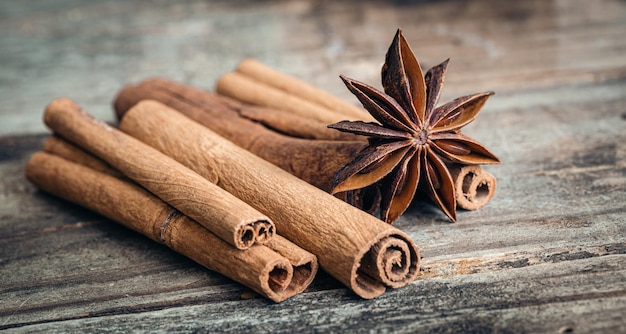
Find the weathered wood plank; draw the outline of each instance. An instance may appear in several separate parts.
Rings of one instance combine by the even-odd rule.
[[[227,3],[190,0],[158,6],[151,2],[66,0],[54,4],[12,1],[0,3],[0,162],[0,328],[18,332],[162,330],[197,331],[341,331],[352,329],[384,331],[483,332],[625,332],[626,302],[626,112],[626,64],[623,59],[625,43],[626,3],[617,0],[500,2],[496,0],[424,2],[400,6],[371,2],[362,3],[323,1]],[[421,277],[416,283],[372,301],[362,301],[323,272],[304,294],[278,305],[259,298],[246,300],[247,289],[97,215],[37,191],[23,176],[24,162],[44,141],[41,110],[54,96],[69,95],[103,120],[114,121],[109,103],[122,84],[159,74],[207,88],[245,56],[254,56],[278,68],[355,101],[336,77],[340,72],[377,86],[381,62],[392,34],[401,25],[425,68],[451,56],[452,60],[442,101],[481,90],[497,90],[477,119],[463,131],[487,145],[503,160],[503,165],[487,167],[499,180],[494,200],[479,211],[459,213],[459,224],[450,224],[428,201],[417,201],[396,224],[415,240],[424,255]]]
[[[340,289],[317,292],[294,298],[283,303],[270,305],[266,301],[257,299],[240,302],[205,303],[191,306],[181,306],[152,310],[147,307],[138,314],[85,314],[79,319],[32,324],[21,329],[31,332],[44,332],[52,330],[91,330],[123,331],[128,328],[148,330],[213,332],[226,330],[247,332],[310,331],[313,324],[317,331],[349,331],[363,332],[371,330],[402,332],[457,332],[461,331],[486,332],[504,331],[509,332],[566,332],[624,332],[626,324],[620,317],[626,309],[626,256],[620,255],[578,260],[556,264],[514,269],[499,274],[477,274],[419,281],[401,290],[392,292],[370,301],[355,300],[351,295]],[[242,321],[242,307],[251,316]]]

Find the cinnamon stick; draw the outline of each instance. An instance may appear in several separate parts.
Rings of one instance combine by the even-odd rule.
[[[118,94],[114,102],[114,107],[119,120],[134,105],[145,99],[156,100],[175,109],[184,115],[214,131],[228,140],[315,186],[330,193],[332,178],[337,170],[352,160],[360,150],[368,144],[363,141],[343,141],[309,140],[289,137],[278,133],[248,119],[241,117],[233,106],[239,103],[196,88],[172,81],[161,79],[150,79],[139,84],[126,86]]]
[[[405,233],[330,195],[226,140],[207,128],[183,116],[173,109],[154,101],[142,101],[126,112],[119,125],[121,130],[154,147],[193,169],[201,175],[208,173],[217,173],[219,186],[271,217],[281,234],[296,244],[317,256],[321,266],[328,272],[363,298],[373,298],[383,293],[387,286],[398,287],[408,284],[415,279],[419,271],[419,251],[413,242]],[[377,269],[385,273],[362,271],[364,261],[375,261]]]
[[[277,132],[291,137],[308,139],[349,141],[364,140],[362,137],[328,128],[327,124],[314,120],[296,115],[289,112],[277,109],[262,108],[251,106],[239,107],[238,111],[241,116],[259,123]]]
[[[218,104],[222,108],[226,108],[235,113],[240,117],[249,119],[281,134],[296,138],[328,140],[363,141],[364,137],[337,131],[328,128],[326,123],[287,111],[279,109],[256,106],[244,103],[226,96],[210,94],[204,100],[209,100],[211,104]],[[179,98],[188,99],[192,102],[199,103],[194,94],[186,94],[185,90],[181,90],[179,85],[167,79],[153,78],[145,80],[138,85],[151,90],[161,90],[169,94]],[[132,106],[127,106],[126,109],[130,108]]]
[[[455,186],[455,196],[458,207],[468,210],[476,210],[487,204],[492,198],[495,192],[496,186],[496,178],[490,173],[483,170],[481,166],[477,165],[449,165],[449,169]]]
[[[241,249],[249,248],[255,241],[265,241],[265,235],[258,239],[256,225],[263,224],[270,233],[275,229],[270,219],[240,200],[213,184],[209,179],[215,180],[215,174],[207,173],[201,176],[177,162],[135,139],[101,122],[97,121],[85,113],[77,105],[67,98],[61,98],[51,102],[46,109],[43,121],[55,132],[105,161],[123,174],[141,185],[166,202],[193,219],[227,242]]]
[[[264,245],[287,259],[293,268],[293,273],[290,284],[290,288],[294,294],[302,292],[311,284],[317,272],[319,266],[318,261],[316,256],[300,247],[282,236],[277,234]]]
[[[255,59],[250,58],[244,60],[237,66],[236,71],[250,78],[289,94],[331,110],[345,117],[345,119],[371,121],[375,120],[366,111],[359,107],[348,103],[325,91],[308,84],[303,81],[280,72],[266,65]]]
[[[317,270],[317,263],[315,257],[281,237],[273,238],[268,246],[255,245],[245,250],[236,249],[201,226],[151,194],[130,182],[94,170],[47,153],[39,152],[32,156],[26,166],[26,176],[35,185],[45,191],[95,211],[168,247],[190,258],[207,268],[220,273],[251,288],[262,295],[274,301],[279,302],[303,291],[311,282]]]
[[[306,117],[323,123],[328,124],[339,122],[348,119],[348,117],[310,102],[301,98],[267,85],[237,72],[232,72],[222,75],[218,80],[215,88],[217,93],[223,95],[251,104],[271,108],[275,108],[288,111],[300,116]]]

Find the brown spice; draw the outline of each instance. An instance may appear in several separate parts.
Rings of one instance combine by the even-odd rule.
[[[279,133],[292,137],[297,138],[321,140],[351,141],[365,140],[363,137],[347,133],[336,131],[327,127],[327,124],[316,120],[296,115],[288,111],[250,106],[242,106],[236,109],[242,117],[246,118],[259,123]]]
[[[382,70],[384,93],[363,83],[341,76],[347,87],[379,123],[372,123],[344,121],[328,126],[338,130],[369,137],[369,146],[359,153],[354,160],[339,170],[333,180],[333,193],[357,190],[363,188],[372,187],[381,193],[380,211],[381,219],[392,224],[409,206],[418,188],[428,193],[434,201],[452,221],[456,221],[456,204],[454,184],[445,161],[450,161],[463,164],[485,164],[500,163],[496,156],[473,139],[460,133],[462,127],[473,121],[492,92],[481,93],[462,97],[436,108],[446,71],[448,60],[432,68],[423,76],[420,65],[399,29],[386,55],[386,60]]]
[[[347,110],[351,110],[351,115],[344,114],[348,118],[357,117],[358,120],[367,121],[376,121],[371,115],[363,115],[363,110],[347,103],[324,91],[314,87],[293,77],[286,75],[254,59],[245,59],[237,66],[236,71],[258,81],[334,111],[339,114]],[[490,201],[494,194],[496,181],[493,175],[485,171],[478,165],[464,165],[445,161],[454,182],[457,207],[467,210],[475,210],[483,206]],[[280,132],[295,137],[341,140],[354,140],[355,137],[342,138],[332,137],[325,132],[321,132],[316,125],[310,126],[314,121],[310,119],[303,122],[304,118],[298,117],[288,111],[284,111],[276,109],[258,108],[258,110],[245,106],[250,109],[250,118]],[[374,214],[380,209],[381,195],[380,187],[383,184],[378,184],[372,189],[362,189],[349,192],[348,200],[357,207]],[[358,141],[363,138],[359,136]],[[350,133],[337,132],[344,134]]]
[[[228,244],[198,224],[132,182],[99,172],[48,153],[41,152],[33,154],[26,166],[26,174],[28,179],[43,190],[95,211],[158,242],[163,244],[203,265],[251,288],[257,292],[277,302],[284,300],[304,290],[311,282],[317,270],[316,258],[282,237],[274,237],[267,245],[255,245],[245,250],[239,250]],[[87,160],[98,161],[94,158],[87,156]]]
[[[419,253],[417,247],[405,233],[338,199],[312,186],[226,140],[215,133],[166,106],[153,101],[141,101],[126,113],[120,123],[120,129],[156,148],[199,173],[217,173],[218,185],[272,218],[279,232],[294,243],[316,255],[324,269],[363,298],[373,298],[383,293],[386,286],[399,287],[407,284],[415,279],[419,271]],[[371,257],[382,264],[374,267],[391,273],[373,275],[362,270],[362,263]],[[384,249],[374,253],[370,250],[378,248]]]
[[[182,114],[214,131],[228,140],[315,186],[330,193],[332,177],[340,167],[348,163],[367,143],[363,141],[343,141],[309,140],[285,136],[241,116],[236,108],[241,108],[241,103],[184,84],[162,79],[149,79],[137,85],[124,87],[118,94],[114,102],[116,113],[120,119],[132,106],[145,99],[155,100],[174,108]]]
[[[262,83],[238,72],[231,72],[223,75],[217,80],[216,89],[216,93],[226,96],[248,103],[265,107],[286,110],[297,115],[315,120],[327,124],[336,122],[347,119],[345,115],[337,113],[322,107],[296,96]]]
[[[164,79],[149,79],[138,84],[124,87],[119,93],[114,104],[117,113],[120,117],[135,104],[144,99],[151,99],[166,104],[225,137],[239,146],[245,148],[296,176],[330,193],[332,178],[337,169],[348,163],[366,144],[360,141],[341,143],[325,140],[302,140],[294,137],[332,138],[327,134],[321,135],[317,126],[315,130],[306,129],[315,121],[308,120],[289,114],[289,117],[279,118],[287,111],[248,106],[236,101],[176,82]],[[367,188],[348,192],[350,203],[372,214],[378,212],[380,205],[380,190],[377,183]],[[458,199],[468,194],[462,188],[454,186],[458,207],[471,210],[466,201]],[[482,197],[481,206],[485,205],[493,196]],[[330,129],[326,129],[339,134],[343,133]],[[333,138],[337,140],[346,140],[346,138]],[[263,126],[250,120],[261,122]]]
[[[69,99],[61,98],[51,102],[46,109],[44,116],[45,123],[56,133],[102,159],[126,176],[138,183],[183,213],[189,216],[227,242],[241,249],[249,248],[253,243],[266,240],[263,235],[260,239],[257,234],[257,225],[263,225],[267,234],[274,234],[275,228],[269,218],[215,185],[216,175],[207,174],[203,177],[152,148],[121,132],[101,122],[97,121],[85,113]]]
[[[449,166],[450,173],[455,185],[457,206],[466,210],[476,210],[482,207],[488,203],[494,195],[496,187],[496,178],[490,173],[485,171],[478,165],[464,165],[454,164]]]
[[[236,67],[236,72],[244,75],[265,85],[284,92],[289,95],[295,96],[305,101],[315,104],[320,107],[328,109],[338,115],[342,116],[347,120],[364,120],[375,121],[366,111],[359,107],[348,103],[325,91],[308,84],[303,81],[280,72],[262,63],[255,59],[245,59]],[[283,100],[278,102],[272,102],[271,104],[280,106],[279,109],[290,110],[298,107],[298,105],[289,105]],[[312,118],[312,115],[306,114],[307,118]]]

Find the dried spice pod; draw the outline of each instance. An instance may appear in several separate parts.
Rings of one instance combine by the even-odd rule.
[[[271,217],[281,235],[317,256],[322,268],[364,298],[373,298],[383,293],[387,286],[394,287],[404,286],[415,279],[419,271],[419,251],[411,239],[403,232],[295,177],[287,172],[226,140],[207,128],[183,116],[173,109],[154,101],[142,101],[126,112],[119,125],[121,130],[156,148],[193,169],[201,175],[206,172],[217,173],[219,186]],[[389,272],[373,275],[363,270],[363,263],[371,260],[381,262],[373,268]]]
[[[349,116],[345,114],[347,118],[354,117],[362,121],[376,121],[369,115],[363,115],[363,110],[353,106],[320,89],[314,87],[296,78],[281,73],[254,59],[245,59],[237,66],[236,71],[268,85],[335,111],[339,114],[343,111],[351,109],[353,113]],[[479,165],[469,165],[465,167],[460,164],[447,164],[454,182],[455,196],[457,200],[457,207],[469,210],[475,210],[485,205],[492,198],[495,187],[495,177],[489,173],[483,171]],[[260,107],[258,112],[253,112],[257,120],[268,126],[272,127],[272,123],[280,125],[277,131],[293,136],[307,136],[311,138],[322,139],[306,133],[312,120],[304,124],[299,120],[291,120],[288,116],[293,117],[293,114],[288,114],[278,120],[270,120],[272,116],[276,116],[281,110],[266,111]],[[347,201],[369,213],[375,215],[379,213],[381,201],[381,187],[386,186],[383,179],[367,189],[357,189],[346,192]],[[470,156],[473,152],[469,146],[449,139],[439,139],[437,145],[445,151],[458,156]],[[428,81],[435,75],[439,76],[438,83],[443,84],[443,68],[427,73]],[[376,166],[384,163],[380,161],[358,174],[365,174],[374,170]],[[480,99],[475,99],[466,104],[470,106],[482,103]],[[429,103],[436,105],[436,96],[432,94]],[[368,175],[359,175],[366,178],[376,178],[375,173]],[[441,182],[438,177],[432,180],[438,186]],[[337,138],[332,138],[324,133],[323,138],[341,140]],[[387,158],[385,163],[390,164],[394,159]],[[463,173],[458,174],[463,167]],[[433,166],[428,167],[432,172]],[[395,155],[400,158],[400,153]]]
[[[311,282],[317,270],[316,258],[283,238],[277,237],[266,245],[255,245],[245,250],[238,250],[162,201],[127,179],[123,180],[109,174],[105,174],[47,153],[39,152],[32,156],[26,166],[26,177],[40,189],[97,212],[121,224],[146,236],[156,242],[161,243],[203,265],[251,288],[262,295],[276,302],[282,301],[304,290]],[[93,161],[98,159],[87,157]]]
[[[127,177],[138,183],[180,211],[189,216],[227,242],[241,249],[247,248],[259,240],[255,226],[259,224],[267,224],[267,230],[275,229],[270,219],[245,203],[215,185],[216,175],[208,174],[204,177],[139,141],[91,117],[72,101],[66,98],[61,98],[53,101],[48,105],[44,114],[44,122],[56,133],[108,163]]]
[[[494,93],[488,92],[461,97],[436,108],[442,88],[448,60],[430,69],[424,77],[421,67],[402,33],[398,30],[386,56],[382,71],[383,92],[361,82],[341,76],[347,87],[379,123],[368,123],[360,121],[344,121],[328,126],[341,131],[369,137],[369,147],[363,150],[348,164],[338,171],[333,180],[333,193],[376,187],[381,190],[380,217],[388,223],[393,223],[409,206],[418,188],[428,193],[433,200],[452,221],[456,221],[456,201],[455,188],[446,161],[464,164],[485,164],[500,163],[496,156],[473,139],[460,133],[462,127],[473,121],[486,101]]]

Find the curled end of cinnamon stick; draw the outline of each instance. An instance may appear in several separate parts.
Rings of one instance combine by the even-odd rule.
[[[245,225],[240,227],[236,232],[235,246],[239,249],[247,249],[252,246],[255,242],[256,238],[256,232],[253,225]]]
[[[293,275],[289,284],[284,293],[286,295],[296,294],[304,291],[310,284],[313,280],[319,268],[319,264],[316,256],[309,252],[301,248],[280,235],[276,235],[265,245],[277,253],[285,257],[290,263],[293,269]]]
[[[165,244],[180,253],[187,256],[210,269],[216,270],[229,277],[251,288],[260,294],[276,302],[280,302],[289,298],[305,289],[297,279],[300,275],[297,267],[293,265],[290,258],[265,245],[254,245],[245,250],[236,250],[227,245],[223,241],[195,222],[184,215],[180,215],[172,219],[165,232]]]
[[[260,218],[252,221],[241,222],[237,229],[234,238],[235,238],[234,243],[235,247],[242,250],[250,248],[254,243],[265,244],[275,236],[275,228],[274,223],[266,218]]]
[[[254,224],[255,234],[256,239],[254,240],[258,243],[265,244],[275,236],[275,228],[272,222],[266,221],[259,221]]]
[[[278,260],[274,263],[269,264],[270,270],[266,270],[267,276],[264,281],[263,285],[268,284],[265,288],[269,297],[273,300],[278,301],[282,301],[281,295],[289,286],[293,277],[293,267],[287,262],[282,259]]]
[[[376,238],[370,247],[366,248],[364,253],[359,254],[353,268],[353,273],[351,277],[351,287],[357,294],[363,298],[370,299],[374,298],[385,292],[386,287],[395,288],[399,288],[408,284],[414,280],[419,272],[420,264],[419,250],[412,240],[402,232],[396,230],[391,233],[388,231]]]
[[[170,223],[166,232],[165,243],[170,247],[180,253],[187,256],[210,269],[217,270],[223,274],[251,288],[260,294],[276,302],[281,302],[296,294],[300,287],[294,280],[294,268],[288,258],[263,245],[255,245],[245,250],[236,250],[231,248],[211,233],[187,217],[180,215]],[[217,262],[220,266],[215,268]],[[220,246],[215,243],[222,243]]]
[[[496,187],[496,178],[490,173],[485,171],[478,165],[468,165],[466,166],[451,166],[450,171],[454,181],[455,189],[455,195],[458,207],[467,210],[476,210],[482,207],[488,203],[494,195]]]

